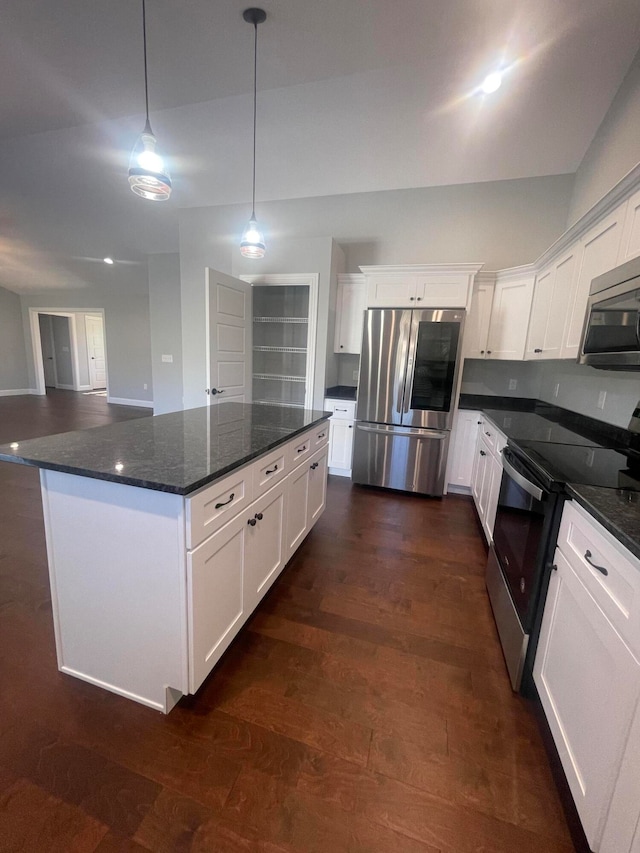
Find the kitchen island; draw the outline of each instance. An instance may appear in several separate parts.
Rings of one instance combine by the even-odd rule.
[[[226,403],[0,446],[0,460],[40,467],[41,484],[58,664],[59,670],[167,713],[183,695],[197,690],[323,511],[326,498],[328,423],[324,412],[259,405]]]

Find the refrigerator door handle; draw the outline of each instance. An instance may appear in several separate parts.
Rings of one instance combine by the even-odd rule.
[[[361,424],[357,424],[356,428],[361,431],[388,435],[397,435],[407,437],[422,438],[438,440],[444,440],[450,433],[446,431],[439,431],[423,429],[410,429],[398,430],[393,427]]]
[[[406,382],[405,378],[408,371],[407,363],[412,361],[409,348],[410,342],[412,313],[409,309],[402,312],[400,323],[399,336],[398,357],[396,365],[396,372],[395,381],[398,391],[397,395],[396,410],[401,418],[404,410]]]

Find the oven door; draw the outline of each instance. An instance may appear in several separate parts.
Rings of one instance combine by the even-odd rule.
[[[493,546],[512,601],[525,634],[530,630],[544,565],[548,512],[550,508],[549,493],[535,479],[522,461],[507,446],[502,450],[503,472],[493,535]]]

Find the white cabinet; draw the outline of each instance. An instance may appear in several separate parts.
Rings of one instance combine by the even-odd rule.
[[[330,473],[347,477],[351,477],[353,451],[355,408],[355,401],[326,398],[324,402],[324,411],[331,411],[328,464]]]
[[[367,285],[367,307],[428,308],[466,308],[470,305],[471,289],[474,277],[480,268],[481,264],[469,264],[443,265],[429,264],[428,265],[384,266],[361,266],[360,268],[366,279]]]
[[[577,245],[541,271],[536,277],[525,355],[525,359],[558,359],[562,351],[568,310],[574,299],[574,290],[577,284]]]
[[[507,440],[505,435],[486,417],[482,416],[477,426],[478,432],[472,476],[471,489],[478,515],[488,542],[492,541],[493,529],[497,507],[502,476],[501,450],[505,445]]]
[[[577,358],[582,334],[591,281],[597,276],[616,266],[622,235],[622,225],[627,204],[626,202],[595,225],[580,241],[577,251],[577,281],[568,309],[568,314],[561,353],[562,358]]]
[[[307,532],[308,505],[309,495],[309,478],[310,470],[307,464],[298,466],[288,479],[288,506],[286,522],[286,540],[285,544],[287,559],[292,555],[302,542]]]
[[[526,336],[533,293],[534,273],[528,272],[523,274],[501,278],[498,273],[493,299],[486,356],[492,359],[521,360],[524,355]]]
[[[364,312],[366,308],[366,287],[364,275],[358,274],[338,274],[334,352],[360,354],[361,350]]]
[[[448,491],[469,491],[471,487],[474,463],[476,456],[476,447],[479,427],[482,422],[482,415],[480,411],[466,410],[457,410],[453,432],[450,455],[449,467],[447,479],[448,485]]]
[[[463,345],[463,357],[477,359],[485,357],[487,349],[493,297],[495,286],[495,273],[490,279],[479,272],[474,283],[469,311],[465,321]]]
[[[286,484],[282,481],[253,503],[246,514],[246,558],[243,591],[244,611],[250,614],[278,576],[286,561],[285,542],[285,512]]]
[[[628,199],[624,219],[621,242],[618,256],[617,263],[621,264],[639,255],[640,255],[640,189]]]
[[[618,845],[620,827],[608,826],[607,846],[600,846],[606,821],[640,691],[639,644],[635,632],[640,613],[640,563],[580,507],[569,501],[564,508],[554,560],[557,570],[552,572],[534,667],[534,679],[586,837],[592,850],[622,853],[629,850],[635,826],[627,827],[626,843]],[[638,766],[635,771],[635,802],[637,807]]]
[[[237,633],[244,620],[243,590],[245,569],[247,523],[246,514],[242,513],[187,555],[188,626],[189,660],[189,690],[192,694],[197,690]]]
[[[311,529],[324,510],[326,503],[327,475],[328,471],[328,446],[325,446],[314,455],[309,464],[309,473],[307,511],[307,530]]]

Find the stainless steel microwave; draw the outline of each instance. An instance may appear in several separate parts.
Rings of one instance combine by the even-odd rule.
[[[579,362],[597,368],[613,370],[640,370],[640,256],[592,280],[579,357]]]

